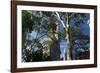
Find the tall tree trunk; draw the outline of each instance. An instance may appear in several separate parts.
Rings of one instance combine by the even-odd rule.
[[[58,35],[51,30],[52,31],[47,32],[46,34],[45,41],[47,41],[51,42],[48,46],[50,47],[47,49],[50,49],[50,58],[52,61],[59,60],[60,60],[60,48],[59,44]],[[58,27],[56,27],[56,31],[58,31]]]
[[[65,27],[65,25],[63,21],[62,21],[58,12],[56,12],[57,19],[61,22],[62,25],[65,29],[66,33],[67,45],[66,43],[67,47],[66,49],[65,47],[65,58],[64,56],[65,60],[71,60],[72,58],[72,42],[71,29],[69,24],[69,20],[68,13],[67,14],[67,23]]]
[[[51,60],[55,61],[56,60],[60,60],[60,49],[58,40],[54,41],[52,41],[52,44],[50,46],[50,52]]]
[[[69,60],[73,59],[72,58],[72,42],[71,29],[69,23],[68,12],[67,14],[67,22],[65,30],[66,30],[66,35],[67,43],[67,47],[65,51],[65,54],[66,58],[64,59]]]

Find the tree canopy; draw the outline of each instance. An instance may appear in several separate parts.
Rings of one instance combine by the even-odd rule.
[[[62,60],[63,57],[64,59],[64,50],[62,47],[61,49],[60,42],[63,40],[67,41],[65,42],[66,44],[68,40],[70,41],[69,44],[71,44],[71,48],[70,46],[71,51],[70,51],[72,55],[76,55],[74,56],[70,56],[72,60],[73,59],[84,59],[86,58],[80,56],[83,56],[82,53],[80,55],[80,52],[86,51],[84,50],[87,49],[89,50],[90,36],[89,20],[90,18],[89,13],[78,13],[60,12],[56,12],[40,11],[26,10],[22,10],[22,61],[25,62],[43,61],[49,61]],[[68,44],[62,46],[66,48],[66,49],[70,49],[68,48]],[[70,37],[66,38],[68,34],[68,36]],[[73,54],[73,50],[75,53]],[[68,26],[70,27],[67,27]]]

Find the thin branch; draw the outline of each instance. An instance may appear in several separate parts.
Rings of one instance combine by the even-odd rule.
[[[44,34],[37,38],[39,39],[44,36],[50,31],[48,29]],[[41,33],[40,32],[40,34],[41,34]]]
[[[69,19],[76,14],[72,13],[69,17]]]
[[[58,12],[55,12],[59,20],[63,26],[65,29],[66,27],[63,21],[62,21]]]

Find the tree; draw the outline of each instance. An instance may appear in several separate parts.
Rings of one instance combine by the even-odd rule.
[[[30,14],[31,16],[28,15],[29,18],[28,18],[28,22],[32,22],[32,25],[31,25],[25,22],[24,21],[27,21],[27,19],[23,21],[23,25],[24,23],[31,26],[30,27],[24,27],[25,28],[25,30],[27,30],[27,29],[31,31],[25,31],[25,33],[23,32],[23,35],[27,35],[27,36],[23,37],[25,40],[28,39],[26,42],[30,40],[32,43],[35,43],[36,41],[32,41],[32,40],[30,40],[30,38],[25,38],[30,35],[29,34],[33,31],[37,32],[37,37],[36,38],[39,40],[44,37],[50,38],[51,41],[51,44],[49,46],[50,46],[50,49],[52,49],[50,51],[53,50],[54,47],[54,51],[56,49],[56,51],[58,51],[58,54],[57,54],[58,58],[56,57],[56,54],[53,55],[53,56],[51,54],[52,58],[51,58],[52,60],[59,60],[60,57],[60,49],[58,44],[60,44],[58,43],[58,40],[55,33],[56,33],[56,24],[55,24],[55,20],[51,18],[55,15],[53,13],[52,14],[48,12],[39,12],[37,11],[36,12],[35,11],[33,12],[33,11],[28,11],[28,12],[25,11],[25,12],[23,12],[23,14],[26,12],[26,17],[23,17],[23,19],[27,18],[27,14]],[[29,46],[28,44],[25,44],[25,42],[23,42],[24,46],[26,45]],[[42,48],[43,49],[44,47],[38,47],[38,48]],[[39,44],[40,43],[40,41],[38,43],[35,44]],[[32,30],[30,30],[31,29],[30,27],[32,27]],[[34,44],[31,44],[32,47]],[[52,57],[55,55],[55,58]],[[29,20],[31,18],[31,20]],[[24,48],[26,48],[25,46]],[[50,16],[47,15],[50,15]],[[24,34],[27,33],[27,34]],[[41,44],[44,45],[44,44]],[[52,16],[50,17],[50,16]],[[52,34],[50,35],[50,34]],[[46,40],[45,40],[46,41]]]
[[[86,19],[86,18],[83,18],[86,17],[87,14],[82,14],[82,13],[67,13],[65,15],[66,16],[66,23],[65,24],[63,20],[62,21],[58,12],[56,12],[56,15],[57,15],[58,19],[61,22],[62,26],[65,28],[65,31],[66,31],[66,39],[67,39],[67,45],[68,47],[66,48],[66,52],[65,55],[67,60],[70,60],[73,59],[74,54],[73,54],[73,43],[76,40],[72,38],[77,37],[77,39],[83,40],[82,39],[80,39],[80,36],[82,38],[82,37],[85,37],[85,40],[86,40],[86,38],[89,38],[89,36],[85,36],[85,35],[83,35],[82,30],[81,28],[84,27],[81,25],[82,22],[83,24],[87,24],[87,26],[90,26],[88,25],[89,23],[87,22],[89,20],[89,18]],[[71,27],[71,23],[70,22],[71,20],[75,19],[74,26]],[[84,23],[85,21],[84,20],[86,20],[86,23]],[[77,36],[75,36],[76,34],[78,34]],[[89,39],[87,39],[89,41]],[[75,32],[73,33],[73,32]],[[88,23],[88,24],[87,24]],[[89,28],[88,28],[89,29]],[[75,34],[75,35],[74,35]],[[82,36],[81,35],[82,35]],[[85,43],[85,42],[84,42]]]
[[[73,43],[75,42],[73,41],[80,40],[82,43],[84,38],[86,41],[86,37],[88,42],[89,42],[89,37],[84,35],[81,28],[82,28],[81,22],[84,22],[84,20],[88,20],[90,18],[86,19],[83,17],[87,14],[83,13],[76,13],[60,12],[52,12],[42,11],[38,11],[26,10],[28,11],[23,10],[22,13],[22,35],[23,43],[22,41],[23,53],[23,59],[26,61],[50,61],[48,60],[53,61],[62,59],[60,58],[61,52],[60,44],[61,40],[66,40],[66,44],[67,46],[65,56],[67,61],[68,60],[72,60],[74,58],[73,55],[73,49],[76,47],[72,47],[77,43]],[[73,23],[70,21],[74,20],[74,22]],[[87,41],[83,42],[86,43],[86,42]],[[80,46],[80,45],[81,44],[77,45]],[[82,45],[81,45],[82,47],[84,46]],[[34,56],[35,55],[37,56]]]

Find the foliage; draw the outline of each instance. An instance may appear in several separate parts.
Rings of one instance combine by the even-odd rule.
[[[74,54],[77,56],[75,56],[76,58],[75,59],[79,59],[80,55],[78,55],[79,51],[76,51],[81,48],[84,49],[86,47],[85,45],[89,44],[89,34],[87,35],[84,34],[83,23],[86,27],[88,26],[87,22],[89,19],[88,15],[84,13],[73,13],[61,12],[57,12],[58,13],[60,18],[58,18],[57,14],[56,16],[56,12],[38,11],[24,10],[22,10],[22,51],[23,49],[22,56],[23,62],[27,62],[42,61],[50,61],[61,60],[64,58],[60,58],[60,55],[65,52],[61,52],[62,48],[60,48],[60,41],[62,40],[70,40],[72,41],[68,44],[72,44],[71,46],[71,54],[75,55],[72,53],[73,49],[78,54]],[[66,38],[66,32],[67,32],[62,24],[65,24],[63,25],[67,26],[67,21],[70,27],[70,31],[67,35],[71,34],[69,35],[71,36],[67,39]],[[79,41],[78,43],[74,41]],[[78,47],[75,46],[77,45]],[[74,59],[73,57],[71,58]],[[67,17],[68,15],[68,19]],[[87,29],[89,29],[88,27]],[[89,48],[88,46],[87,48]]]

